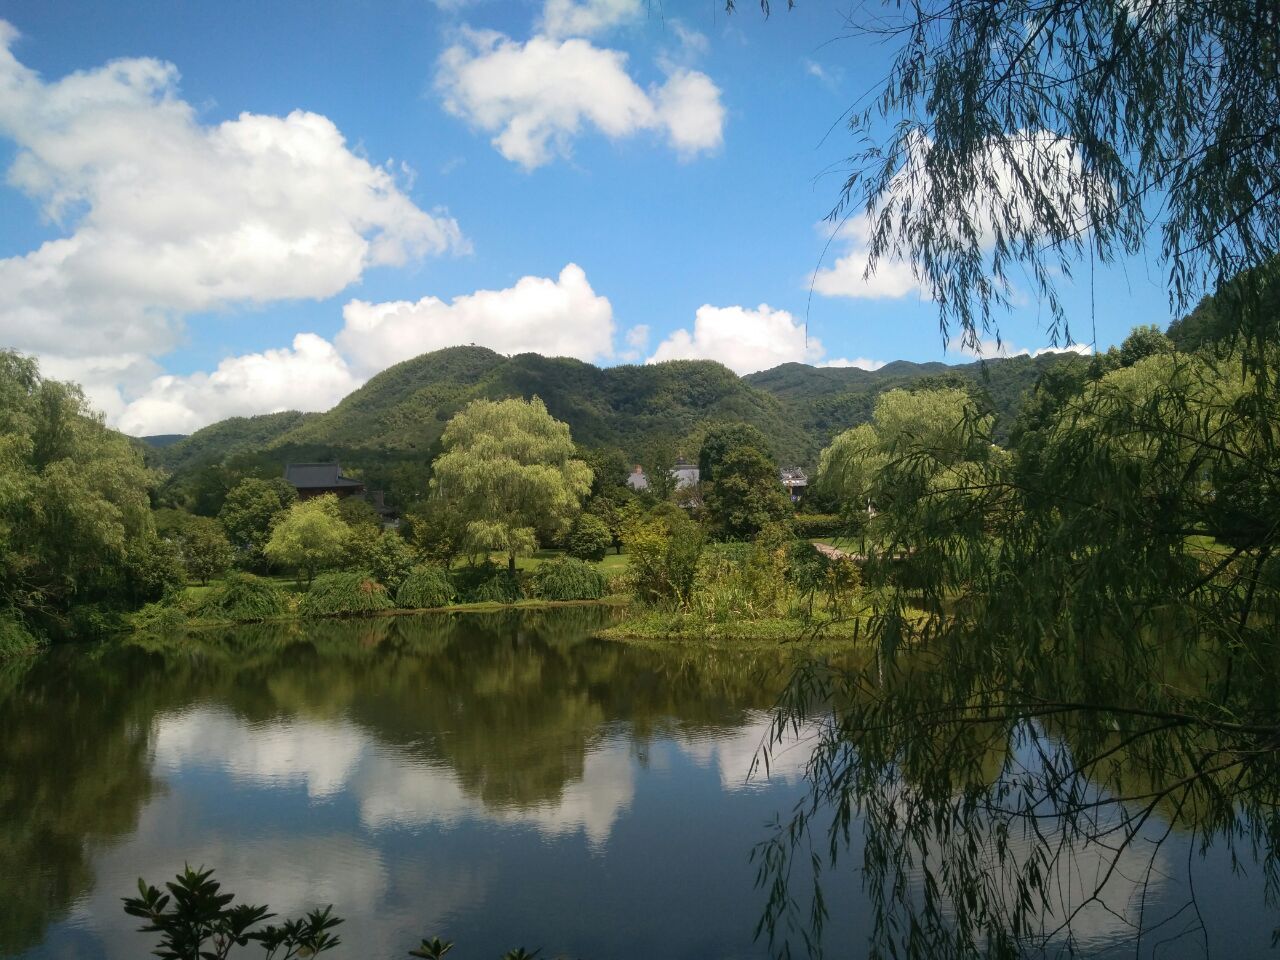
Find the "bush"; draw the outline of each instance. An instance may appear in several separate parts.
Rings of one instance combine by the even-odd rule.
[[[28,630],[19,615],[11,611],[0,611],[0,661],[8,658],[34,653],[45,644]]]
[[[458,571],[455,576],[462,599],[467,602],[512,603],[524,598],[524,592],[518,577],[513,577],[505,570],[500,568],[489,560],[481,564]]]
[[[571,557],[562,557],[542,564],[534,574],[532,580],[533,593],[541,599],[563,601],[600,599],[604,594],[606,587],[606,578],[596,567],[582,560]]]
[[[190,622],[184,610],[179,606],[161,601],[147,604],[132,615],[131,620],[136,631],[157,636],[168,636],[185,632]]]
[[[837,536],[845,532],[849,525],[847,521],[838,514],[797,514],[792,522],[795,535],[803,539]]]
[[[701,526],[688,518],[676,507],[673,514],[659,515],[657,511],[650,517],[630,519],[624,527],[623,539],[631,558],[631,578],[637,598],[646,603],[673,601],[683,606],[690,598],[705,542],[705,535]]]
[[[446,570],[437,566],[420,565],[412,569],[401,584],[396,594],[396,602],[399,607],[411,609],[442,607],[453,601],[456,592]]]
[[[601,561],[612,543],[612,536],[608,527],[600,518],[583,512],[578,518],[567,539],[566,550],[570,557],[580,560]]]
[[[306,616],[356,615],[393,609],[394,604],[385,587],[379,583],[366,571],[350,572],[330,572],[317,576],[300,603],[299,613]]]
[[[368,570],[377,581],[385,585],[391,591],[397,591],[419,559],[415,550],[398,532],[386,530],[370,540],[363,551],[358,565]]]
[[[247,573],[235,572],[229,574],[221,585],[214,588],[196,605],[195,614],[203,618],[244,622],[260,621],[283,616],[289,612],[288,598],[274,583]]]

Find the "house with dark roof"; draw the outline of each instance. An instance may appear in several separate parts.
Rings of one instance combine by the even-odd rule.
[[[305,500],[325,494],[333,494],[340,498],[365,493],[365,486],[362,481],[344,476],[337,461],[322,463],[288,463],[285,468],[285,480],[297,489],[299,500]]]

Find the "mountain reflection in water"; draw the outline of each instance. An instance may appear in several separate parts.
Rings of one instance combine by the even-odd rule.
[[[468,956],[495,956],[516,944],[584,958],[766,957],[768,944],[752,936],[766,900],[749,857],[774,820],[803,800],[807,740],[775,754],[768,773],[751,767],[793,663],[790,652],[631,647],[586,639],[608,610],[573,608],[553,611],[245,627],[188,638],[63,651],[0,669],[0,954],[28,958],[141,956],[151,945],[119,907],[140,874],[157,883],[188,863],[213,866],[229,890],[287,916],[330,901],[346,920],[339,956],[396,957],[424,935],[446,935]],[[1234,874],[1212,856],[1205,860],[1211,955],[1250,955],[1270,944],[1258,878]],[[860,839],[824,881],[829,956],[862,956],[873,916],[859,877]],[[1077,941],[1098,952],[1131,955],[1140,873],[1135,860],[1098,910],[1081,915]],[[1173,860],[1187,853],[1174,842],[1147,893],[1150,917],[1186,896]],[[1102,862],[1082,849],[1064,870],[1063,891]],[[1202,956],[1201,940],[1186,937],[1162,948],[1161,957]]]

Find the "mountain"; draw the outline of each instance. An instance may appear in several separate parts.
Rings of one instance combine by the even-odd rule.
[[[715,422],[747,422],[762,430],[782,463],[813,467],[820,451],[836,433],[870,418],[877,395],[896,386],[972,385],[998,414],[998,435],[1009,428],[1022,396],[1047,367],[1070,360],[1062,356],[1020,357],[954,366],[898,361],[871,372],[856,368],[818,368],[792,363],[741,378],[716,362],[688,360],[601,368],[574,359],[525,354],[508,357],[480,347],[453,347],[415,357],[385,370],[325,413],[285,412],[218,422],[170,445],[149,450],[151,461],[173,473],[176,483],[205,467],[226,466],[229,476],[238,472],[277,473],[288,460],[340,459],[345,468],[362,473],[371,485],[421,487],[447,421],[472,399],[540,396],[554,416],[569,423],[574,439],[587,447],[617,446],[630,458],[640,460],[656,443],[670,443],[684,456],[696,457],[702,431]]]
[[[151,447],[159,449],[170,446],[186,438],[187,435],[181,434],[165,434],[146,436],[136,438]]]

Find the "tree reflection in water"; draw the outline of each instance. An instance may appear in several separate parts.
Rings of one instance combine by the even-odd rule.
[[[1055,686],[1045,691],[1017,690],[1000,671],[972,672],[974,660],[935,640],[934,646],[854,672],[812,663],[795,676],[775,723],[775,736],[814,723],[819,731],[806,772],[808,796],[755,852],[770,901],[760,928],[780,952],[820,950],[822,929],[830,914],[822,898],[823,874],[860,847],[864,887],[873,904],[872,956],[1057,956],[1127,941],[1132,956],[1156,955],[1175,940],[1198,955],[1211,955],[1195,882],[1198,856],[1213,848],[1218,857],[1262,862],[1266,904],[1275,905],[1280,792],[1274,723],[1241,721],[1241,713],[1189,711],[1185,705],[1210,701],[1208,657],[1166,667],[1131,708],[1115,684],[1129,672],[1098,652],[1083,669],[1063,655],[1054,667]],[[813,900],[796,898],[796,866],[811,870]],[[1186,892],[1182,900],[1158,896],[1173,888]],[[1162,702],[1151,691],[1168,691]]]

